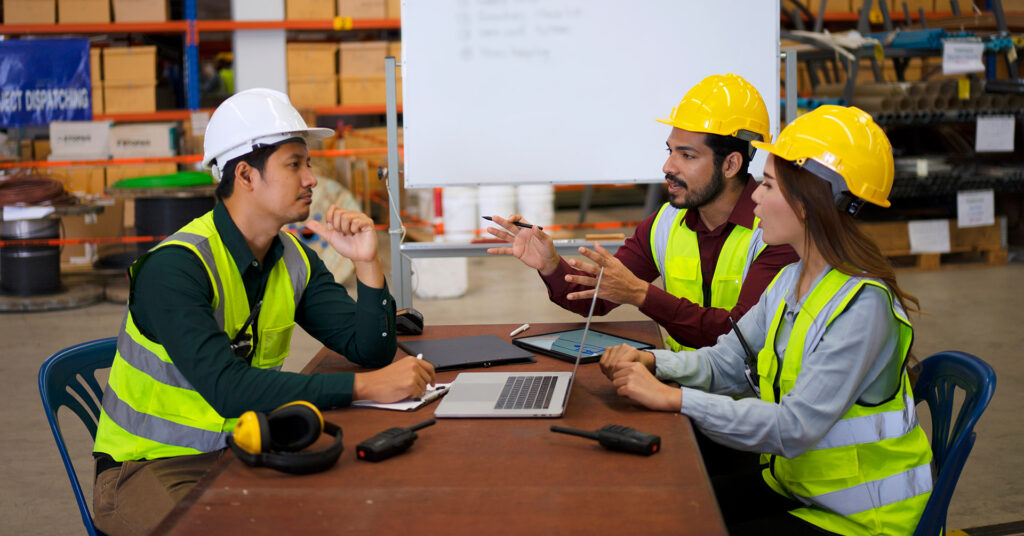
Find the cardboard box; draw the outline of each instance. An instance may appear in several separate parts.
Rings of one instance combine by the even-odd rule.
[[[373,105],[385,105],[386,91],[385,79],[383,75],[359,76],[349,76],[343,75],[339,77],[340,97],[341,106]]]
[[[392,19],[400,19],[401,15],[401,0],[387,0],[386,13],[387,18]]]
[[[58,23],[111,23],[110,4],[109,0],[58,0]]]
[[[286,0],[285,7],[286,15],[286,19],[293,20],[318,20],[331,19],[335,16],[336,10],[336,0]]]
[[[156,82],[156,46],[133,46],[131,47],[112,47],[103,49],[103,81],[108,82]]]
[[[131,123],[114,125],[110,130],[110,152],[113,158],[156,157],[174,156],[176,152],[176,123],[166,122],[158,123]]]
[[[383,41],[361,42],[343,43],[339,44],[340,54],[340,75],[346,76],[384,75],[384,61],[388,48],[388,43]]]
[[[84,156],[107,158],[109,153],[109,138],[111,125],[111,121],[52,121],[49,126],[49,131],[51,150],[56,159],[80,159]]]
[[[102,80],[101,59],[101,49],[96,47],[90,47],[90,75],[91,79],[94,83]]]
[[[125,200],[109,198],[103,201],[110,202],[104,208],[103,212],[99,214],[65,216],[61,218],[65,238],[107,238],[124,236],[124,228],[123,223],[125,208]],[[85,245],[65,245],[61,251],[61,264],[90,264],[96,260],[98,247],[94,244]]]
[[[47,160],[51,153],[51,146],[49,140],[36,139],[38,140],[33,140],[33,152],[34,158],[38,161]]]
[[[156,111],[156,82],[117,82],[103,81],[104,109],[106,114],[132,113],[147,113]]]
[[[293,105],[297,108],[313,108],[323,106],[334,106],[338,104],[337,95],[337,79],[334,75],[327,77],[320,77],[314,76],[289,78],[288,83],[289,96]]]
[[[173,174],[178,171],[176,163],[166,163],[164,164],[149,164],[108,166],[106,171],[107,175],[107,185],[112,186],[117,182],[121,180],[131,178],[156,176]]]
[[[330,43],[286,43],[286,65],[288,78],[315,77],[334,77],[338,72],[337,64],[338,48],[336,44]]]
[[[51,174],[56,179],[60,180],[64,185],[67,191],[77,196],[90,195],[102,195],[106,185],[105,166],[71,166],[54,169]],[[82,159],[93,159],[97,157],[90,157]]]
[[[113,13],[115,22],[163,22],[168,20],[169,7],[167,0],[113,0]]]
[[[386,0],[337,0],[337,16],[344,17],[350,17],[354,19],[382,19],[387,17],[387,9]]]
[[[56,20],[56,0],[3,0],[3,6],[4,24],[53,24]]]
[[[91,88],[92,112],[93,115],[101,115],[105,113],[104,102],[104,91],[102,82],[98,80],[93,80]]]

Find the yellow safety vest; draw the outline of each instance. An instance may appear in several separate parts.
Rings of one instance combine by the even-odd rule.
[[[674,296],[688,300],[702,307],[731,309],[737,304],[742,283],[755,259],[766,246],[761,237],[762,233],[756,217],[752,229],[735,225],[720,251],[710,288],[710,304],[705,304],[699,246],[696,233],[683,224],[686,209],[677,209],[666,203],[661,208],[653,223],[650,244],[657,268],[661,274],[665,290]],[[694,349],[683,345],[668,336],[665,343],[674,351]]]
[[[117,343],[117,351],[103,398],[94,451],[108,453],[116,461],[152,459],[214,451],[226,447],[226,436],[233,430],[236,419],[222,417],[184,378],[163,346],[149,339],[139,331],[129,309]],[[267,369],[279,369],[288,353],[296,308],[309,281],[310,262],[295,237],[282,231],[279,236],[284,246],[283,256],[271,269],[258,319],[258,333],[252,366]],[[191,222],[152,249],[171,246],[183,246],[193,252],[205,266],[213,291],[212,308],[219,325],[231,339],[239,332],[250,312],[247,295],[235,262],[216,229],[212,211]],[[132,278],[138,272],[141,262],[131,268]]]
[[[899,388],[893,398],[874,406],[857,401],[812,449],[792,459],[774,455],[767,456],[769,465],[762,473],[766,483],[776,491],[808,505],[791,513],[830,532],[852,535],[913,534],[930,494],[932,485],[930,444],[916,417],[912,391],[907,374],[903,370]],[[883,288],[889,297],[893,313],[899,324],[899,347],[902,370],[912,342],[913,330],[902,308],[885,285],[876,280],[849,276],[833,269],[809,293],[797,316],[781,362],[775,351],[775,337],[785,310],[784,294],[791,284],[775,284],[788,271],[787,279],[795,280],[793,270],[782,270],[767,290],[766,305],[778,304],[757,364],[762,401],[777,403],[793,388],[801,369],[802,357],[817,345],[829,325],[867,284]]]

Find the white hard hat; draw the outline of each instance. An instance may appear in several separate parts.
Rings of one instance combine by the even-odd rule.
[[[310,128],[292,105],[287,95],[273,89],[255,88],[240,92],[226,99],[213,113],[207,126],[204,141],[203,166],[211,169],[215,180],[219,181],[223,166],[231,160],[251,152],[259,145],[271,145],[291,138],[300,137],[307,140],[321,139],[333,135],[335,130],[327,128]]]

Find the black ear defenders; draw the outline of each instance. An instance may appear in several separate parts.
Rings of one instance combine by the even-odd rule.
[[[323,471],[333,466],[343,451],[342,428],[324,420],[319,410],[309,402],[297,401],[282,406],[267,414],[251,411],[245,413],[238,419],[233,434],[226,439],[230,447],[239,458],[250,466],[264,466],[289,474],[308,474]],[[315,442],[322,432],[335,437],[333,443],[323,451],[298,452]]]

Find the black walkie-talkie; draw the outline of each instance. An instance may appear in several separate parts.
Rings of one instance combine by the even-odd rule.
[[[376,462],[387,459],[408,449],[418,437],[415,431],[434,424],[436,420],[432,418],[407,428],[397,427],[390,428],[358,444],[356,448],[357,459]]]
[[[555,432],[578,436],[596,440],[604,447],[609,449],[643,455],[651,455],[657,453],[660,449],[660,436],[641,432],[632,428],[620,425],[607,425],[596,431],[592,432],[552,425],[550,429]]]

